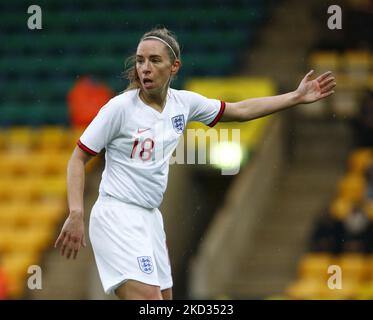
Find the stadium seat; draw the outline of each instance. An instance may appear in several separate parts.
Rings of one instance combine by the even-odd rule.
[[[8,188],[10,192],[11,198],[15,200],[22,198],[23,201],[35,201],[41,197],[41,193],[40,183],[39,179],[31,176],[32,177],[24,178],[20,177],[18,178],[14,178],[8,179]]]
[[[352,174],[363,174],[368,167],[369,165],[373,164],[373,149],[371,148],[360,148],[362,149],[358,149],[351,154],[348,160],[349,169]]]
[[[286,289],[286,294],[290,299],[303,300],[308,300],[321,299],[323,290],[326,285],[326,282],[316,278],[302,278],[295,281],[289,285]]]
[[[28,165],[30,160],[27,155],[28,154],[22,153],[7,153],[3,152],[5,153],[0,153],[0,177],[22,176],[28,173]]]
[[[347,200],[349,200],[355,203],[357,203],[361,201],[364,195],[366,184],[364,176],[357,174],[349,174],[340,180],[338,187],[339,195],[339,196]]]
[[[9,177],[8,179],[3,177],[0,180],[0,203],[6,201],[7,201],[13,197],[14,197],[14,195],[10,187],[12,185],[12,181]]]
[[[343,220],[352,212],[353,208],[353,203],[351,200],[340,197],[338,198],[337,198],[331,203],[330,208],[330,213],[332,216],[338,220]]]
[[[373,221],[373,200],[368,200],[364,202],[364,207],[363,205],[364,211],[370,219],[371,220]]]
[[[365,257],[365,273],[367,281],[373,282],[373,254],[367,254]]]
[[[366,259],[363,254],[353,253],[343,253],[336,262],[341,268],[343,272],[343,277],[344,281],[348,280],[355,281],[361,281],[367,278]]]
[[[5,225],[1,224],[0,227],[0,254],[2,255],[12,250],[12,243],[14,226],[10,225]]]
[[[44,199],[53,198],[65,198],[66,194],[66,178],[65,176],[61,177],[59,176],[55,176],[57,177],[46,177],[40,180],[39,188],[40,192],[40,194],[43,198]]]
[[[312,279],[321,281],[327,279],[329,275],[328,272],[329,265],[333,265],[333,258],[330,254],[318,253],[308,253],[303,256],[299,264],[298,269],[298,276],[302,279],[310,278]]]
[[[8,226],[11,228],[13,228],[17,226],[20,220],[20,211],[18,206],[16,205],[9,204],[8,202],[0,202],[0,225],[4,226]]]
[[[35,137],[32,128],[28,127],[12,127],[7,130],[6,135],[6,140],[7,148],[16,151],[20,150],[21,151],[26,151],[30,150],[33,146]]]
[[[344,68],[348,77],[358,84],[365,84],[368,79],[370,68],[370,55],[369,51],[364,51],[352,50],[348,51],[344,54],[342,59],[343,61]]]
[[[64,128],[60,126],[41,126],[37,131],[37,147],[42,150],[58,150],[59,152],[64,149],[68,146],[68,131]]]
[[[31,174],[41,176],[66,176],[66,172],[68,161],[71,156],[70,151],[66,153],[63,149],[54,151],[52,150],[44,150],[41,152],[36,152],[30,155],[30,162],[29,166],[32,170]]]
[[[373,300],[373,281],[368,281],[370,282],[363,283],[359,288],[357,293],[356,294],[356,299],[361,300]]]
[[[311,54],[309,60],[309,64],[311,68],[315,71],[315,74],[320,74],[326,71],[330,70],[334,72],[335,73],[337,72],[340,66],[340,57],[337,51],[318,51]]]
[[[20,225],[26,226],[30,226],[32,227],[37,226],[51,230],[53,230],[59,222],[66,214],[66,205],[60,202],[50,203],[46,202],[46,203],[39,202],[30,205],[21,207],[19,211],[19,216],[18,220]]]
[[[21,228],[16,228],[13,232],[13,237],[12,246],[11,250],[16,251],[32,252],[36,252],[41,253],[45,249],[52,243],[54,232],[54,230],[52,230],[47,226],[35,225]]]

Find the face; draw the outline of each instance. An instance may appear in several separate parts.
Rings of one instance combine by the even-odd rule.
[[[136,69],[141,83],[142,89],[146,92],[152,93],[163,90],[168,85],[170,77],[175,74],[176,74],[179,68],[179,62],[177,59],[172,65],[166,45],[157,40],[150,39],[141,42],[138,46],[136,56]]]

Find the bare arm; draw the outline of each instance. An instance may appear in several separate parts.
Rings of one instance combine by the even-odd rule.
[[[85,177],[85,165],[92,157],[87,153],[82,150],[76,146],[69,161],[67,171],[67,182],[68,198],[68,202],[70,214],[80,215],[84,216],[84,210],[83,206],[84,202],[83,200]]]
[[[92,156],[82,150],[78,147],[76,147],[69,161],[67,171],[67,187],[68,197],[69,215],[66,220],[58,238],[56,239],[55,248],[61,243],[61,256],[65,255],[68,260],[73,252],[73,259],[76,258],[81,246],[86,247],[84,228],[84,198],[83,200],[85,177],[85,165]]]
[[[334,77],[331,72],[327,72],[312,80],[311,77],[313,70],[304,77],[296,90],[285,94],[273,96],[249,99],[234,103],[226,103],[226,108],[220,121],[246,121],[262,117],[291,107],[300,104],[311,103],[329,96],[334,93],[333,89],[336,85]]]

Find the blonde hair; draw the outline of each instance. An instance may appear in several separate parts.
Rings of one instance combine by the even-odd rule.
[[[139,43],[145,39],[149,37],[153,37],[160,38],[162,42],[166,42],[166,47],[171,63],[173,63],[176,59],[180,60],[180,47],[175,34],[166,28],[164,27],[157,27],[144,34],[140,39]],[[125,91],[136,89],[141,87],[140,81],[137,73],[136,66],[136,54],[135,54],[126,59],[125,66],[125,78],[129,80],[129,84]]]

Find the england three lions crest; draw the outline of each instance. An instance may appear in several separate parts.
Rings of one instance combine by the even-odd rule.
[[[171,119],[173,126],[173,127],[176,132],[176,133],[181,134],[184,130],[185,126],[184,115],[182,114],[176,116],[171,118]]]
[[[150,256],[142,256],[137,258],[139,265],[141,271],[148,274],[152,273],[154,269],[153,266],[152,260]]]

